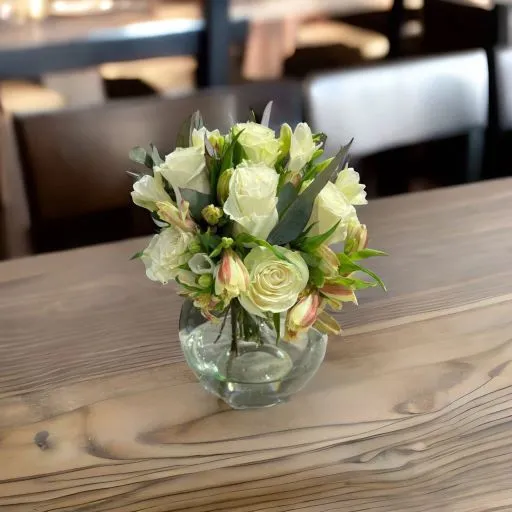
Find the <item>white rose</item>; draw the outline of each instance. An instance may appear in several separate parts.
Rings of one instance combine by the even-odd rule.
[[[290,150],[290,157],[288,165],[288,170],[295,172],[299,171],[310,161],[313,154],[317,149],[315,144],[313,141],[313,136],[310,127],[305,123],[299,123],[296,127],[291,137]]]
[[[348,223],[355,218],[357,218],[355,208],[350,204],[345,196],[337,187],[334,183],[328,182],[322,190],[315,200],[311,216],[309,220],[308,225],[315,223],[309,232],[309,236],[319,235],[324,233],[334,226],[339,220],[340,222],[336,230],[326,243],[330,244],[342,241],[346,238]]]
[[[279,248],[287,259],[283,260],[274,255],[272,251],[266,248],[258,247],[251,250],[244,260],[245,265],[249,273],[250,281],[247,292],[240,295],[239,299],[241,304],[249,313],[264,317],[266,312],[279,313],[289,310],[297,301],[299,295],[306,286],[309,278],[309,271],[307,265],[298,253],[285,248]]]
[[[337,188],[344,194],[348,202],[353,205],[363,205],[367,204],[365,186],[364,184],[360,184],[360,175],[352,168],[346,168],[340,172],[335,183]]]
[[[264,240],[277,223],[278,218],[276,193],[279,177],[276,171],[262,163],[256,164],[244,161],[234,170],[229,183],[229,195],[223,207],[224,211],[238,226],[237,231],[242,231]]]
[[[205,150],[204,143],[204,136],[206,129],[202,128],[199,131],[194,129],[192,135],[192,146],[187,148],[177,148],[165,157],[165,161],[159,166],[155,167],[155,174],[160,173],[174,187],[191,189],[203,193],[209,193],[210,189],[204,154]]]
[[[271,167],[275,164],[279,154],[280,148],[280,140],[275,138],[275,133],[272,129],[253,122],[235,124],[234,133],[236,134],[243,130],[238,139],[238,141],[243,148],[248,160],[257,163],[263,163]]]
[[[155,203],[161,201],[170,202],[171,199],[165,190],[162,177],[159,173],[155,173],[155,177],[146,174],[133,184],[133,190],[131,193],[132,199],[135,204],[154,212],[157,208]]]
[[[153,237],[148,247],[144,250],[141,258],[146,268],[146,274],[149,279],[165,284],[170,280],[174,279],[179,272],[179,267],[188,261],[190,255],[187,249],[190,242],[196,238],[194,234],[180,230],[171,225]]]

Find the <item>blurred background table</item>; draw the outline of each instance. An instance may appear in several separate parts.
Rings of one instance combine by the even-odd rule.
[[[399,512],[442,510],[474,512],[511,509],[512,435],[512,376],[511,269],[512,183],[510,179],[377,200],[362,209],[362,218],[370,227],[370,244],[392,254],[371,265],[388,282],[389,294],[374,289],[361,296],[360,308],[345,308],[339,317],[345,336],[331,337],[325,363],[309,386],[289,403],[269,410],[232,411],[201,388],[182,359],[177,330],[180,301],[172,289],[146,280],[141,264],[127,259],[147,242],[140,239],[0,263],[0,508],[7,512],[94,511],[230,511],[377,510]]]

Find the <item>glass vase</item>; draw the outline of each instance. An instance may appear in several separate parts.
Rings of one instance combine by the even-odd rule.
[[[327,336],[312,328],[300,335],[297,340],[289,343],[281,338],[277,340],[276,332],[269,322],[262,318],[251,316],[250,320],[258,333],[257,337],[247,336],[240,320],[232,324],[231,319],[231,312],[214,322],[203,317],[200,311],[193,306],[192,302],[187,300],[182,307],[179,324],[179,335],[183,352],[188,364],[205,389],[222,399],[234,409],[258,408],[272,406],[288,400],[290,396],[302,389],[317,371],[325,356]],[[233,343],[232,329],[237,329],[236,344]]]

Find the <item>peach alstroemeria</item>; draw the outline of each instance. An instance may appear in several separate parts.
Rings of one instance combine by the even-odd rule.
[[[343,302],[352,302],[357,305],[357,299],[354,291],[347,287],[348,286],[333,283],[326,282],[320,291],[321,295],[326,298],[328,305],[335,309],[341,309]]]
[[[321,246],[316,249],[314,255],[320,258],[319,268],[323,272],[326,277],[335,277],[338,275],[339,261],[337,256],[335,252],[326,245],[322,244]]]
[[[341,334],[341,328],[337,321],[330,315],[324,311],[321,311],[317,316],[317,318],[313,326],[316,329],[326,334]]]
[[[189,209],[189,203],[182,200],[179,208],[172,203],[160,201],[156,203],[158,216],[165,222],[178,228],[186,232],[194,232],[197,230],[197,226],[190,216]]]
[[[299,300],[288,312],[286,318],[286,329],[284,338],[288,341],[295,341],[300,333],[308,329],[315,323],[319,310],[321,302],[320,298],[317,292],[312,292]]]
[[[366,226],[367,225],[361,224],[358,221],[354,221],[349,224],[347,231],[347,236],[345,241],[344,252],[347,254],[351,254],[354,252],[360,251],[366,248],[368,243],[368,234]]]
[[[217,267],[215,283],[215,293],[225,301],[229,301],[233,298],[237,297],[242,293],[246,292],[249,286],[249,274],[244,264],[238,255],[231,249],[224,249],[222,257],[219,266]]]

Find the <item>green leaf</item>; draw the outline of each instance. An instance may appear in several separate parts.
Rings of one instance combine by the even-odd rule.
[[[209,231],[205,232],[200,232],[197,236],[201,245],[203,248],[205,253],[209,253],[215,249],[219,245],[221,241],[220,237],[211,233]]]
[[[325,274],[318,267],[314,267],[310,269],[309,276],[312,283],[314,285],[319,288],[323,287],[325,283]]]
[[[209,255],[210,258],[214,258],[218,256],[223,250],[225,246],[221,241],[221,243],[217,245],[217,246]]]
[[[276,344],[279,342],[281,334],[280,332],[281,328],[281,322],[280,313],[273,313],[272,318],[273,316],[273,322],[274,328],[276,332]]]
[[[140,259],[143,255],[144,251],[140,251],[134,254],[134,255],[130,257],[130,260]]]
[[[255,109],[250,108],[249,111],[249,117],[248,122],[252,122],[257,123],[257,119],[256,114],[254,110]]]
[[[151,153],[151,157],[153,162],[153,166],[157,166],[161,165],[164,161],[161,157],[156,146],[155,145],[151,143],[150,145]]]
[[[370,282],[362,280],[357,278],[347,277],[337,277],[337,278],[329,280],[329,283],[344,286],[352,290],[356,290],[368,288],[377,286],[377,282]]]
[[[136,146],[130,150],[129,155],[130,160],[137,163],[141,164],[148,168],[152,170],[153,166],[153,160],[151,156],[147,153],[145,149],[139,146]]]
[[[233,158],[235,147],[239,137],[243,133],[244,129],[241,129],[237,134],[233,136],[231,142],[225,150],[222,156],[221,161],[221,166],[220,173],[228,169],[233,168]]]
[[[282,214],[298,196],[298,190],[293,184],[289,182],[284,185],[281,189],[278,196],[277,209],[280,217]]]
[[[271,111],[272,109],[273,101],[269,101],[265,107],[265,108],[262,115],[261,123],[260,123],[262,126],[269,127]]]
[[[301,252],[301,256],[309,267],[317,267],[319,266],[321,262],[321,258],[318,257],[312,254]]]
[[[312,252],[321,246],[324,242],[330,238],[340,224],[341,220],[340,220],[329,229],[329,230],[322,234],[305,238],[300,244],[299,247],[302,250],[306,252]]]
[[[278,258],[282,260],[288,261],[285,255],[280,251],[278,247],[274,247],[266,241],[255,237],[247,233],[240,233],[236,238],[235,242],[239,245],[252,244],[263,247],[268,249]]]
[[[351,260],[350,257],[343,253],[339,253],[337,256],[340,263],[339,270],[340,273],[349,273],[357,271],[363,272],[373,278],[384,291],[386,291],[385,285],[379,276],[372,271],[366,268],[359,265]]]
[[[196,221],[200,221],[202,217],[201,213],[203,208],[207,206],[211,203],[211,199],[210,195],[199,192],[195,190],[189,189],[179,189],[183,199],[189,203],[189,206],[191,215]]]
[[[357,251],[351,254],[350,255],[350,259],[354,261],[357,261],[362,259],[366,259],[371,257],[382,256],[388,256],[388,254],[382,251],[367,248],[360,251]]]
[[[184,121],[179,131],[176,141],[176,147],[183,148],[190,147],[191,143],[191,136],[194,128],[198,130],[204,125],[202,117],[199,111],[196,111]]]
[[[327,139],[327,135],[325,133],[321,132],[320,132],[313,135],[313,140],[316,145],[321,145],[321,147],[324,147]]]
[[[317,175],[311,184],[293,201],[269,235],[268,240],[272,245],[285,245],[298,237],[306,226],[312,211],[315,199],[340,166],[344,166],[348,159],[348,154],[352,141],[341,149],[325,171]]]

